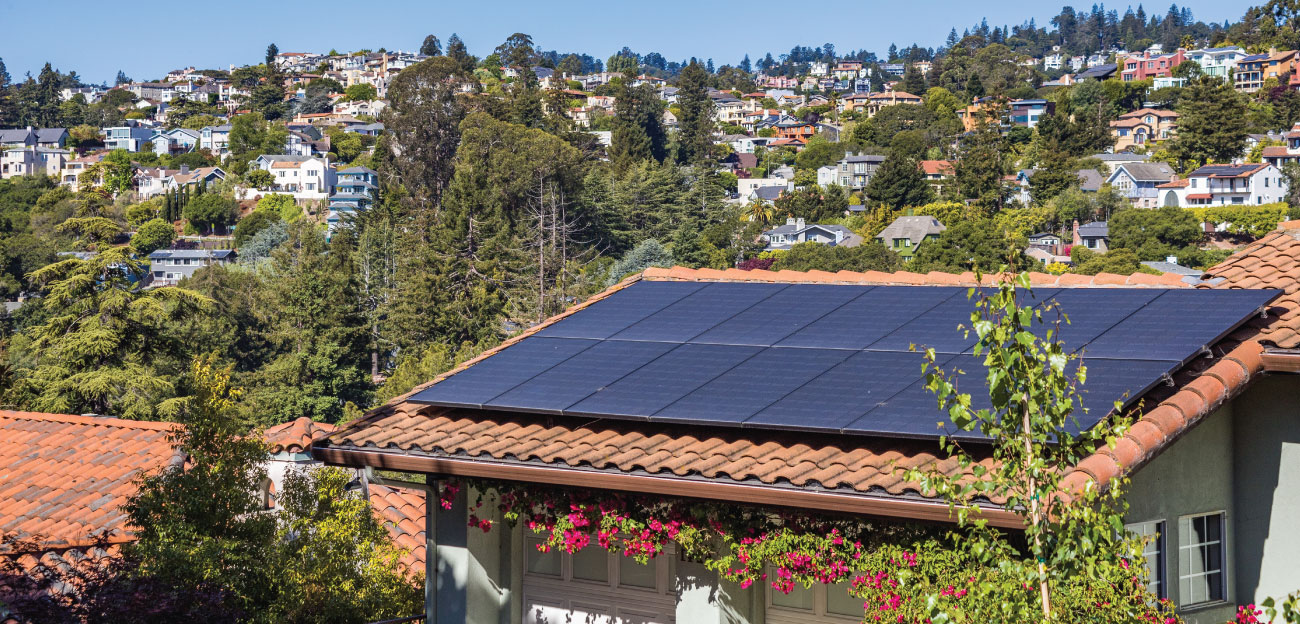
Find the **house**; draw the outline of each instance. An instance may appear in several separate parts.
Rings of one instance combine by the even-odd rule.
[[[593,495],[620,493],[654,501],[678,497],[704,499],[726,507],[890,517],[905,521],[949,522],[918,485],[904,482],[890,466],[929,468],[941,451],[933,438],[903,440],[877,435],[778,430],[749,414],[800,406],[813,422],[840,422],[839,413],[857,418],[870,398],[836,397],[858,384],[835,383],[828,373],[839,359],[798,376],[762,374],[774,366],[762,357],[739,366],[668,353],[643,372],[637,362],[617,357],[591,368],[597,378],[585,379],[572,368],[598,353],[541,362],[479,391],[511,392],[508,398],[535,398],[539,387],[554,391],[547,398],[617,396],[649,388],[651,407],[690,397],[660,418],[593,417],[597,400],[543,415],[492,406],[443,407],[439,398],[540,351],[549,327],[563,332],[604,309],[637,310],[631,318],[660,339],[670,331],[710,330],[770,314],[777,302],[748,303],[774,291],[816,320],[848,289],[889,286],[863,295],[845,323],[824,323],[802,332],[831,344],[870,343],[863,320],[899,304],[918,311],[890,317],[915,329],[886,335],[892,345],[927,341],[916,333],[952,331],[938,319],[962,317],[943,305],[927,318],[926,306],[963,300],[975,276],[838,273],[834,286],[817,273],[675,269],[650,269],[487,354],[312,443],[311,456],[328,464],[420,474],[386,484],[418,490],[446,479],[503,480],[548,491],[557,486],[579,486]],[[1152,374],[1117,382],[1134,390],[1126,400],[1143,406],[1126,434],[1073,467],[1063,478],[1070,489],[1130,479],[1126,520],[1133,531],[1155,536],[1145,558],[1157,594],[1172,601],[1183,617],[1202,623],[1229,620],[1238,604],[1284,594],[1300,584],[1300,544],[1289,529],[1300,510],[1300,478],[1289,468],[1300,433],[1297,406],[1286,398],[1300,394],[1294,351],[1300,344],[1295,270],[1258,273],[1261,268],[1300,265],[1295,223],[1229,259],[1193,288],[1176,275],[1030,276],[1037,292],[1055,288],[1081,302],[1126,300],[1126,307],[1086,303],[1068,311],[1074,326],[1106,328],[1081,340],[1084,353],[1116,346],[1142,353],[1169,346],[1170,332],[1122,332],[1109,321],[1134,313],[1154,327],[1223,306],[1216,302],[1254,286],[1287,289],[1268,314],[1217,335],[1194,333],[1183,344],[1168,376]],[[494,527],[487,533],[465,531],[471,512],[499,521],[493,506],[473,507],[479,492],[466,487],[448,494],[447,508],[428,517],[430,605],[464,605],[469,617],[492,621],[528,617],[549,621],[587,621],[636,601],[639,622],[726,621],[747,624],[818,621],[842,608],[848,622],[862,618],[862,600],[851,601],[854,613],[823,584],[778,595],[765,582],[739,588],[670,548],[645,566],[590,546],[572,554],[531,550],[536,538],[524,527]],[[1020,519],[991,504],[983,514],[991,525],[1013,528]],[[1092,360],[1086,390],[1101,388],[1106,359]],[[743,414],[732,386],[748,380]],[[673,382],[688,365],[694,374],[689,384]],[[942,413],[916,412],[931,428]],[[932,408],[934,401],[919,391],[907,396]],[[1170,295],[1172,310],[1146,304]],[[713,425],[722,413],[733,414],[730,426]],[[558,379],[581,379],[581,387],[570,388]]]
[[[269,191],[276,193],[289,193],[299,200],[322,200],[328,198],[335,184],[335,170],[327,158],[311,156],[273,155],[262,155],[250,163],[250,167],[269,171],[275,179]]]
[[[1278,168],[1269,163],[1246,163],[1242,164],[1212,164],[1203,166],[1187,175],[1185,186],[1161,187],[1161,205],[1188,207],[1216,205],[1258,205],[1284,201],[1287,190],[1286,181]]]
[[[344,132],[357,134],[365,136],[378,137],[384,130],[384,124],[381,122],[368,123],[370,124],[351,125],[345,128]]]
[[[868,184],[870,179],[885,160],[885,156],[850,152],[836,164],[836,184],[851,190],[863,190]]]
[[[936,192],[941,192],[943,187],[944,181],[950,179],[954,174],[954,168],[952,162],[947,160],[921,160],[920,165],[927,181],[934,186]]]
[[[1123,68],[1120,73],[1123,81],[1130,82],[1170,76],[1173,69],[1187,60],[1186,52],[1180,49],[1174,53],[1152,55],[1150,51],[1146,51],[1140,56],[1130,56],[1123,59]]]
[[[937,239],[946,229],[945,225],[932,216],[901,216],[896,219],[875,237],[885,246],[901,256],[904,261],[910,261],[914,256],[917,250],[923,243]]]
[[[1079,73],[1075,77],[1076,81],[1082,81],[1088,79],[1092,79],[1102,81],[1112,78],[1115,74],[1117,70],[1117,64],[1106,64],[1092,65],[1091,62],[1089,68]]]
[[[1049,100],[1037,99],[1025,99],[1006,102],[1006,108],[1000,121],[1002,128],[1006,130],[1013,126],[1035,128],[1042,117],[1053,114],[1055,110],[1055,103]],[[975,98],[971,105],[957,111],[957,115],[962,121],[965,131],[970,132],[975,131],[991,112],[992,107],[997,106],[1000,102],[994,97]]]
[[[868,117],[872,117],[885,107],[901,104],[907,104],[918,105],[923,103],[923,99],[919,96],[900,91],[885,91],[885,92],[869,95],[867,98],[866,108]]]
[[[738,181],[738,197],[742,199],[749,199],[751,194],[755,191],[762,188],[778,188],[783,191],[790,189],[790,181],[783,177],[768,177],[764,178],[740,178]]]
[[[52,149],[60,149],[65,147],[69,134],[65,128],[34,128],[29,126],[25,128],[0,129],[0,148],[25,147],[40,147]]]
[[[378,187],[378,175],[376,171],[363,166],[355,166],[337,171],[334,193],[330,198],[330,209],[337,211],[359,211],[367,209],[372,205],[376,199]]]
[[[1268,53],[1248,55],[1239,59],[1233,76],[1235,89],[1242,92],[1252,93],[1260,90],[1269,78],[1280,80],[1284,75],[1293,74],[1296,68],[1296,51],[1280,51],[1273,50]]]
[[[837,62],[831,72],[836,78],[845,79],[857,78],[864,70],[864,64],[862,61],[842,60]]]
[[[765,250],[787,250],[796,244],[811,242],[835,246],[854,247],[862,243],[862,238],[844,226],[838,225],[806,224],[804,219],[791,217],[781,226],[765,231],[762,236],[767,245]]]
[[[150,139],[155,154],[176,154],[190,152],[197,148],[201,141],[201,131],[182,128],[177,128],[172,130],[156,131]]]
[[[229,136],[231,129],[231,124],[223,124],[223,125],[203,127],[200,131],[200,149],[205,149],[215,156],[223,158],[229,154]]]
[[[1167,110],[1144,108],[1124,114],[1109,124],[1115,143],[1115,151],[1127,151],[1134,147],[1172,138],[1176,132],[1178,113]]]
[[[1286,145],[1278,146],[1265,146],[1262,152],[1262,160],[1273,165],[1280,170],[1286,164],[1292,162],[1300,162],[1300,123],[1296,123],[1291,130],[1281,136]],[[1259,138],[1254,140],[1258,142]]]
[[[1106,183],[1123,195],[1136,207],[1145,208],[1153,208],[1161,205],[1159,186],[1173,180],[1176,174],[1170,165],[1164,162],[1140,163],[1125,163],[1115,166],[1110,176],[1106,179]]]
[[[768,205],[773,205],[787,190],[788,186],[774,186],[762,186],[753,188],[747,195],[737,195],[742,200],[752,202],[756,202]]]
[[[1104,183],[1105,179],[1100,172],[1095,169],[1080,169],[1076,171],[1079,182],[1079,189],[1084,192],[1090,192],[1094,193],[1100,191],[1101,187]]]
[[[817,126],[815,123],[795,120],[781,122],[773,126],[777,139],[797,139],[805,142],[816,134]]]
[[[1108,249],[1108,226],[1106,221],[1090,222],[1080,225],[1077,220],[1073,223],[1072,238],[1072,246],[1081,246],[1098,253],[1105,253]]]
[[[1248,56],[1245,50],[1238,46],[1225,46],[1227,47],[1209,48],[1193,50],[1187,53],[1188,60],[1199,63],[1202,76],[1214,76],[1224,82],[1232,82],[1233,72],[1237,67],[1240,60]]]
[[[215,264],[228,264],[233,262],[238,254],[234,250],[192,249],[169,249],[155,251],[149,254],[150,268],[150,276],[149,287],[174,286],[184,279],[191,277],[198,269]]]
[[[131,152],[139,152],[148,144],[155,134],[155,130],[134,120],[126,120],[127,125],[103,128],[101,131],[104,137],[105,148],[109,150],[122,149]]]
[[[0,153],[0,180],[18,176],[30,176],[34,175],[59,176],[70,156],[70,151],[54,148],[32,146],[26,147],[3,149]]]
[[[80,188],[80,176],[90,167],[99,162],[103,159],[103,154],[99,153],[66,160],[63,168],[59,173],[60,184],[69,187],[73,192],[77,192]]]
[[[1148,154],[1138,154],[1126,151],[1118,151],[1114,153],[1102,153],[1090,155],[1086,158],[1099,160],[1112,169],[1120,165],[1130,163],[1144,163],[1148,161],[1150,157]]]

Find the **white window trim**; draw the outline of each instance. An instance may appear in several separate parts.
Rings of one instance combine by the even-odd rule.
[[[1152,540],[1144,543],[1143,552],[1143,561],[1154,555],[1157,564],[1155,569],[1148,569],[1148,589],[1154,584],[1154,594],[1161,599],[1169,597],[1168,558],[1168,522],[1163,519],[1151,520],[1126,524],[1125,528],[1129,531],[1142,537],[1151,536]]]
[[[1178,516],[1178,533],[1179,537],[1178,550],[1178,599],[1176,603],[1180,609],[1197,609],[1231,603],[1229,559],[1228,516],[1226,509]],[[1198,543],[1187,545],[1183,545],[1184,533],[1184,520],[1190,524],[1191,519],[1209,516],[1218,516],[1220,523],[1220,539],[1218,544],[1222,552],[1221,556],[1220,581],[1223,598],[1219,600],[1209,600],[1192,603],[1183,603],[1182,582],[1184,578],[1189,578],[1205,576],[1209,573],[1199,573],[1184,577],[1181,573],[1182,562],[1186,552],[1212,543]]]

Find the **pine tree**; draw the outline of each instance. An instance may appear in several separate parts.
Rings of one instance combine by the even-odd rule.
[[[275,58],[279,53],[278,47],[273,43],[268,45],[266,50],[265,63],[268,71],[276,71]]]
[[[130,83],[131,79],[121,70],[119,70],[115,79],[115,86],[119,86]]]
[[[1245,148],[1248,128],[1247,108],[1243,97],[1226,84],[1212,77],[1204,77],[1185,88],[1176,109],[1179,114],[1178,135],[1169,143],[1169,150],[1184,168],[1211,163],[1228,163],[1241,155]]]
[[[692,62],[681,72],[678,82],[678,96],[681,113],[678,117],[679,133],[679,163],[697,163],[711,159],[712,135],[714,130],[713,103],[708,94],[708,72],[696,62]]]
[[[925,179],[918,162],[910,157],[899,154],[892,154],[872,176],[865,190],[866,195],[873,204],[882,204],[894,209],[923,205],[933,200],[933,191]]]
[[[746,73],[750,73],[752,70],[752,66],[749,55],[745,53],[745,55],[740,64],[739,63],[739,68]]]
[[[619,172],[636,162],[648,159],[662,161],[666,154],[667,138],[661,122],[662,108],[659,99],[652,86],[645,84],[638,87],[621,87],[616,102],[616,111],[610,149],[610,158]]]
[[[474,58],[468,52],[466,46],[457,34],[454,32],[447,42],[446,55],[453,60],[455,64],[463,72],[472,72],[476,63]]]
[[[437,56],[441,54],[441,43],[436,35],[430,34],[424,40],[419,50],[419,53],[424,56]]]

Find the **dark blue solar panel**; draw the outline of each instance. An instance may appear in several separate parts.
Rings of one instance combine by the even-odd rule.
[[[568,339],[533,337],[522,341],[412,396],[411,401],[450,406],[470,406],[477,407],[599,342],[594,340]]]
[[[765,300],[761,306],[752,307],[719,324],[712,329],[692,339],[694,343],[770,346],[815,321],[869,292],[871,287],[802,284],[791,286]]]
[[[914,344],[918,350],[932,348],[941,353],[960,353],[974,345],[977,340],[975,334],[958,328],[971,326],[971,318],[979,293],[968,297],[969,289],[962,288],[947,299],[867,347],[871,350],[907,351]]]
[[[604,339],[638,322],[704,287],[703,284],[691,282],[665,282],[641,281],[627,287],[612,296],[605,298],[573,314],[538,332],[537,336],[554,337]]]
[[[785,348],[768,348],[653,415],[651,420],[699,423],[725,423],[738,424],[846,359],[852,352],[844,350]]]
[[[1091,358],[1144,359],[1160,359],[1184,362],[1195,356],[1202,347],[1213,344],[1242,323],[1276,296],[1276,291],[1205,290],[1165,290],[1161,295],[1088,344],[1084,350],[1084,355]]]
[[[1044,310],[1042,323],[1033,328],[1036,335],[1045,337],[1048,329],[1058,329],[1057,337],[1072,352],[1093,340],[1163,293],[1163,290],[1147,289],[1108,288],[1104,289],[1062,289],[1050,297],[1048,302],[1055,305]]]
[[[926,287],[880,286],[842,306],[781,341],[776,346],[797,347],[863,349],[951,297],[960,293],[962,297],[967,289],[952,287]]]
[[[614,335],[613,338],[621,340],[643,340],[667,342],[685,342],[759,303],[789,286],[784,284],[751,284],[715,283],[710,284],[643,320]]]
[[[744,425],[803,430],[820,430],[838,431],[915,381],[919,377],[924,356],[919,353],[882,351],[857,352],[848,359],[782,398],[746,421]]]
[[[556,365],[507,392],[486,402],[494,408],[523,411],[557,413],[646,364],[677,346],[671,343],[620,341],[609,340],[601,342]]]
[[[648,417],[758,353],[762,348],[752,346],[682,344],[670,352],[631,373],[565,410],[569,414],[584,414],[613,416]]]

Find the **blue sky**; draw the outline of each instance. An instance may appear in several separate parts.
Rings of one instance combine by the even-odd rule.
[[[98,0],[0,0],[0,25],[4,25],[0,54],[15,82],[29,70],[35,75],[46,60],[62,71],[75,70],[88,82],[111,81],[120,68],[134,79],[159,78],[169,70],[190,65],[211,69],[260,62],[268,43],[275,42],[281,51],[343,51],[363,48],[416,49],[429,32],[444,40],[456,31],[478,57],[486,54],[513,32],[528,32],[543,49],[584,52],[603,59],[625,45],[640,53],[657,51],[673,61],[693,56],[734,64],[747,52],[753,58],[769,51],[778,54],[798,45],[834,44],[838,50],[867,49],[882,54],[890,44],[939,46],[954,25],[960,31],[987,16],[990,25],[1015,25],[1033,17],[1043,26],[1066,2],[938,0],[919,1],[867,0],[844,2],[669,0],[630,2],[619,0],[550,2],[502,0],[495,1],[385,0],[374,3],[337,0],[228,0],[221,2],[147,2],[128,4]],[[1191,8],[1196,19],[1217,22],[1239,19],[1248,6],[1263,3],[1246,0],[1184,0],[1177,4]],[[1147,12],[1166,10],[1168,0],[1158,0],[1146,4]],[[1082,9],[1093,5],[1091,0],[1070,3]],[[1128,4],[1108,4],[1123,13]]]

